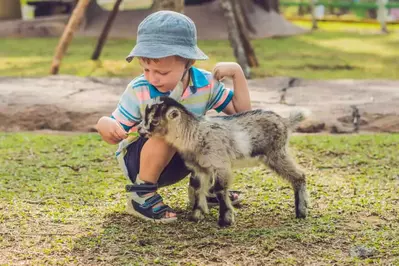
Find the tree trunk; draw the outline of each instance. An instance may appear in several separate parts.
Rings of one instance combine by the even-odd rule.
[[[20,19],[22,15],[21,12],[21,6],[20,1],[12,0],[0,0],[0,20],[7,20],[16,19]]]
[[[280,13],[279,4],[279,0],[269,0],[271,3],[271,9],[275,11],[276,13]]]
[[[95,50],[92,55],[91,59],[96,61],[99,57],[101,53],[103,47],[106,41],[109,31],[116,16],[119,10],[120,3],[124,0],[116,0],[113,9],[109,15],[109,16],[102,31],[97,43]]]
[[[250,74],[250,70],[245,52],[242,41],[240,37],[240,33],[239,30],[238,25],[231,0],[220,0],[221,7],[224,12],[224,15],[226,19],[228,28],[228,34],[231,46],[232,46],[235,56],[239,64],[242,68],[246,77],[249,78]]]
[[[234,5],[233,8],[235,15],[238,27],[238,29],[245,53],[247,60],[248,63],[250,67],[255,67],[259,66],[254,50],[250,42],[250,39],[248,33],[248,29],[246,25],[243,13],[244,13],[242,9],[241,10],[242,5],[239,3],[246,0],[231,0]]]
[[[63,57],[68,48],[69,44],[73,38],[73,36],[77,28],[78,28],[84,17],[85,12],[91,0],[80,0],[76,6],[66,26],[56,49],[55,55],[54,55],[50,71],[51,74],[58,74],[60,64]]]
[[[298,6],[297,15],[299,16],[303,16],[305,12],[304,11],[304,7],[301,5]],[[302,4],[303,2],[303,0],[300,0],[299,3]]]
[[[387,25],[386,23],[387,19],[388,11],[385,6],[388,2],[388,0],[377,0],[378,9],[377,10],[377,20],[379,21],[382,33],[388,33]]]
[[[242,13],[245,24],[246,29],[247,29],[252,33],[256,33],[256,30],[251,22],[249,18],[249,13],[252,13],[254,10],[253,3],[252,1],[244,0],[238,0],[240,7],[242,11],[241,13]]]
[[[317,0],[310,0],[311,7],[312,23],[312,30],[314,30],[318,29],[317,21],[315,11],[315,6],[316,8],[315,1]]]
[[[152,10],[155,11],[166,10],[170,10],[175,11],[180,13],[184,13],[184,0],[155,0],[153,1]]]

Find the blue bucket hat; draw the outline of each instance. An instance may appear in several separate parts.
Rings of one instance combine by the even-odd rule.
[[[186,16],[177,12],[164,10],[153,13],[146,17],[138,26],[137,39],[137,43],[130,53],[126,58],[126,62],[131,62],[134,57],[159,58],[170,56],[179,56],[186,59],[201,60],[209,59],[197,46],[197,32],[194,22]]]

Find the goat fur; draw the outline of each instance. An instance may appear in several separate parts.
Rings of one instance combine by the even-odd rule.
[[[180,103],[169,97],[161,97],[153,104],[146,107],[143,121],[140,124],[138,130],[141,136],[161,138],[174,147],[184,160],[186,165],[192,172],[190,179],[189,196],[192,208],[191,218],[196,221],[202,219],[204,214],[209,213],[206,200],[209,190],[213,190],[219,202],[219,226],[230,226],[234,221],[234,214],[228,194],[228,189],[232,182],[232,168],[237,161],[252,158],[258,159],[292,184],[295,197],[295,211],[297,219],[307,217],[307,207],[308,203],[306,187],[306,179],[304,174],[295,164],[288,152],[287,145],[291,128],[304,118],[303,113],[295,112],[289,118],[285,118],[273,112],[258,109],[227,116],[208,116],[198,117],[191,113]]]

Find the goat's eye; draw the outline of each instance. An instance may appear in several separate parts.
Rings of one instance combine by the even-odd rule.
[[[152,123],[152,125],[157,126],[159,125],[159,121],[157,120],[153,120]]]

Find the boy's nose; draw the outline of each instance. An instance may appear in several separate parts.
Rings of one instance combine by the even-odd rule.
[[[147,81],[151,82],[149,83],[155,86],[159,85],[159,78],[156,77],[156,75],[152,74],[149,75],[149,80]]]

